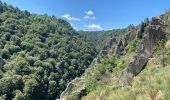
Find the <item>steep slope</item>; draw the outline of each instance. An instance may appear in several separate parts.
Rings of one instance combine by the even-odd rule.
[[[124,34],[126,30],[124,29],[112,29],[114,30],[104,31],[78,31],[79,35],[80,33],[81,38],[85,40],[85,41],[89,41],[93,43],[95,46],[97,51],[101,50],[101,49],[104,44],[104,40],[108,37],[112,35],[116,36],[116,38],[118,38],[124,35]]]
[[[111,76],[112,76],[110,72],[111,71],[113,70],[111,69],[117,65],[118,64],[122,62],[120,60],[120,62],[116,59],[110,56],[109,55],[115,55],[115,52],[121,52],[120,48],[119,50],[117,46],[117,49],[115,48],[116,44],[120,44],[120,41],[123,41],[124,43],[123,46],[122,46],[119,47],[122,47],[123,47],[122,50],[126,48],[124,46],[126,45],[125,41],[128,42],[132,40],[132,38],[135,38],[136,29],[135,28],[133,25],[130,25],[126,31],[121,31],[120,35],[116,36],[117,35],[111,35],[107,38],[103,44],[102,48],[96,58],[96,60],[95,58],[90,66],[81,77],[75,79],[68,84],[66,90],[61,94],[60,98],[62,99],[66,99],[70,100],[79,99],[88,92],[92,91],[96,86],[100,86],[100,81],[99,84],[94,82],[96,82],[99,81],[101,76],[107,78],[105,82],[109,80],[110,77],[105,77],[105,75]],[[129,61],[124,59],[124,57],[121,57],[122,61],[124,60],[127,62]],[[127,34],[126,36],[122,38],[123,34]],[[119,55],[119,53],[117,53],[117,58]],[[113,61],[115,61],[117,60],[117,64]],[[105,56],[107,56],[108,54],[108,57]],[[129,36],[130,34],[130,38]],[[105,73],[106,71],[106,75]],[[104,75],[102,75],[103,73]],[[121,56],[121,53],[120,54]],[[106,67],[103,67],[104,66]]]
[[[131,25],[127,28],[127,33],[123,38],[118,41],[117,45],[113,45],[108,51],[114,51],[114,53],[108,53],[97,63],[93,62],[91,66],[85,73],[82,77],[78,78],[72,82],[71,88],[68,93],[67,90],[61,95],[61,99],[72,100],[80,99],[87,100],[107,100],[105,99],[114,100],[123,100],[121,99],[131,100],[142,99],[148,99],[144,97],[153,98],[160,98],[160,96],[164,98],[168,98],[168,94],[169,90],[165,88],[169,87],[168,83],[169,77],[168,77],[169,68],[159,67],[153,67],[152,61],[150,57],[153,57],[153,59],[158,59],[159,64],[157,66],[169,66],[168,58],[169,60],[169,49],[164,50],[164,43],[167,41],[168,35],[170,17],[170,13],[168,11],[166,14],[152,18],[150,21],[147,19],[139,25],[135,27]],[[163,88],[160,87],[160,92],[157,86],[148,83],[142,83],[143,82],[147,82],[147,79],[142,80],[137,83],[137,88],[135,82],[137,77],[144,77],[141,73],[152,73],[148,70],[152,69],[156,70],[160,69],[160,74],[155,75],[159,77],[163,76],[167,81],[160,80],[160,78],[157,80],[162,84],[159,86],[166,86]],[[152,76],[156,73],[154,72],[149,76],[154,79],[149,79],[153,82],[157,81],[156,77]],[[147,88],[153,88],[153,91],[149,90],[143,90]],[[167,42],[165,46],[169,46],[169,42]],[[168,71],[162,72],[167,69]],[[132,89],[138,89],[135,91]],[[159,84],[158,82],[154,84]],[[142,85],[140,89],[140,84]],[[155,62],[158,60],[154,61]]]
[[[67,83],[68,82],[76,77],[81,75],[84,71],[90,64],[95,56],[97,55],[97,51],[94,44],[91,42],[83,40],[79,34],[71,27],[69,23],[64,20],[57,18],[53,16],[31,14],[27,11],[22,11],[18,9],[4,3],[0,2],[0,100],[9,100],[13,99],[18,100],[39,100],[54,99],[59,96],[62,91],[64,90]]]

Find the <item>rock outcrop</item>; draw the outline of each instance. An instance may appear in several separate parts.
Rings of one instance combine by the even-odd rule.
[[[125,67],[127,68],[123,69],[118,78],[118,85],[116,84],[114,88],[116,88],[122,86],[130,85],[132,81],[134,76],[138,75],[143,69],[147,63],[149,59],[153,53],[155,47],[161,39],[165,39],[165,35],[164,30],[165,27],[164,22],[161,17],[155,17],[151,19],[153,20],[151,21],[150,21],[147,19],[137,28],[132,25],[130,25],[127,29],[127,34],[121,39],[119,41],[112,51],[115,54],[121,53],[121,52],[125,51],[125,48],[131,40],[137,39],[141,39],[142,42],[139,43],[141,43],[139,47],[135,53],[130,61],[130,63]],[[65,100],[65,97],[67,97],[67,95],[73,94],[72,96],[76,97],[76,99],[81,99],[82,96],[86,94],[86,89],[84,80],[80,78],[77,78],[69,83],[66,89],[61,95],[60,99],[63,100]],[[112,44],[116,41],[115,37],[109,37],[104,44],[104,45],[97,57],[97,63],[99,63],[101,59],[102,58],[108,54],[108,50],[112,47]],[[78,81],[79,85],[81,84],[81,86],[75,86]],[[142,37],[136,35],[141,35],[142,32],[144,35],[142,34]],[[138,31],[139,33],[139,34],[137,33]],[[76,89],[73,88],[76,87]],[[92,69],[87,69],[90,70]]]
[[[136,37],[138,39],[142,39],[144,36],[145,30],[146,28],[149,24],[150,23],[148,18],[147,18],[143,21],[145,22],[143,22],[139,25],[137,30]]]
[[[114,55],[121,53],[125,48],[128,44],[128,42],[132,40],[136,37],[134,33],[136,30],[136,28],[132,25],[130,25],[127,30],[127,34],[125,34],[123,38],[120,40],[119,41],[115,48]]]
[[[60,96],[60,100],[68,100],[70,99],[66,96],[70,95],[71,92],[72,94],[74,86],[76,83],[81,81],[81,78],[77,78],[73,80],[74,81],[69,82],[64,92],[62,92],[62,94]],[[74,90],[74,96],[76,100],[79,99],[77,100],[81,99],[82,96],[86,95],[86,89],[84,85],[83,84],[80,86],[79,87],[77,90]]]
[[[135,28],[136,27],[132,24],[130,24],[127,28],[128,33],[129,31],[133,31]]]
[[[151,22],[151,25],[149,25],[148,32],[146,36],[145,36],[143,41],[135,54],[132,58],[130,63],[128,65],[122,72],[119,77],[118,81],[122,84],[125,85],[129,85],[131,82],[132,78],[140,73],[146,64],[149,58],[152,54],[155,46],[156,46],[159,41],[160,40],[165,38],[164,32],[163,29],[164,31],[164,26],[160,18],[155,17]]]
[[[110,46],[112,46],[115,41],[116,43],[116,39],[115,36],[111,36],[109,37],[108,37],[104,43],[103,47],[102,48],[97,56],[97,62],[100,62],[101,58],[102,58],[108,54],[108,49],[112,47]]]
[[[84,84],[80,85],[82,86],[77,86],[76,83],[82,83],[83,79],[84,78],[77,78],[68,83],[66,88],[64,92],[62,92],[60,96],[60,100],[70,100],[66,97],[72,93],[74,96],[76,100],[79,99],[77,100],[82,99],[80,98],[86,94],[86,89]],[[105,41],[101,50],[97,56],[96,59],[97,62],[95,63],[100,63],[100,60],[105,56],[108,54],[108,50],[112,47],[113,43],[116,43],[117,40],[116,40],[115,36],[110,35]],[[73,91],[74,86],[75,87],[78,87],[78,89],[76,89]]]
[[[143,34],[145,30],[145,26],[146,27],[144,23],[142,22],[138,27],[137,33],[136,34],[136,38],[139,39],[143,38]]]
[[[119,41],[115,49],[114,55],[115,55],[123,51],[124,47],[124,45],[122,41],[123,40],[119,40]]]

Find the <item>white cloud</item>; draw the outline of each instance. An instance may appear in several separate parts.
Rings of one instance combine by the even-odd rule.
[[[94,16],[90,16],[86,15],[85,14],[84,19],[93,19],[93,20],[97,18]]]
[[[76,24],[70,23],[70,24],[75,30],[79,29],[74,25]]]
[[[92,20],[96,19],[96,18],[92,10],[87,11],[85,12],[85,16],[82,18],[87,19],[94,19]]]
[[[69,14],[66,14],[62,16],[64,18],[68,20],[80,21],[80,18],[71,17]]]
[[[92,10],[88,10],[90,11],[86,11],[85,14],[90,16],[95,14],[93,12]]]
[[[96,31],[103,30],[103,28],[99,25],[95,24],[91,24],[89,25],[85,25],[83,26],[89,29],[89,30]]]

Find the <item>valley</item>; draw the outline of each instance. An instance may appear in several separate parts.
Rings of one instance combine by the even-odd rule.
[[[131,24],[125,28],[105,30],[86,31],[74,29],[72,23],[65,19],[58,17],[45,14],[35,14],[25,10],[21,10],[18,8],[0,1],[0,100],[54,100],[58,99],[61,100],[166,100],[170,99],[170,41],[170,11],[166,11],[164,14],[145,19],[137,25]],[[85,18],[95,19],[94,13],[89,11],[89,14],[85,12],[89,16]],[[70,19],[80,21],[78,18],[73,18],[69,16],[64,16]]]

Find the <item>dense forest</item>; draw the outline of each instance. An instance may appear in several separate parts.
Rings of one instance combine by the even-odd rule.
[[[91,32],[79,31],[74,30],[71,26],[66,20],[53,16],[32,14],[27,11],[21,11],[20,9],[7,4],[0,1],[0,89],[0,99],[7,100],[12,100],[10,99],[19,100],[52,100],[58,98],[62,91],[65,89],[68,82],[77,77],[82,75],[89,66],[100,50],[102,46],[103,41],[110,35],[114,35],[116,36],[120,33],[124,33],[124,28],[123,30],[97,31],[96,32],[92,31]]]
[[[114,30],[102,31],[78,31],[79,35],[80,33],[81,39],[85,40],[83,41],[88,41],[92,43],[93,43],[97,51],[101,51],[100,50],[104,44],[107,37],[108,38],[110,36],[115,36],[116,38],[120,38],[121,37],[125,34],[126,30],[127,29],[112,29]]]
[[[93,59],[97,54],[97,50],[95,44],[91,41],[86,39],[72,28],[70,24],[66,21],[62,19],[58,18],[54,16],[42,15],[32,14],[27,11],[22,11],[5,3],[0,2],[0,64],[0,99],[9,100],[13,99],[16,100],[47,100],[55,99],[64,90],[67,83],[68,82],[76,77],[81,75],[88,66],[89,66]]]
[[[50,16],[46,14],[40,15],[31,13],[27,11],[23,11],[18,8],[0,1],[0,100],[55,100],[60,98],[62,100],[136,100],[169,100],[170,96],[170,67],[169,69],[170,61],[170,11],[168,11],[164,14],[151,18],[147,18],[139,24],[135,26],[136,25],[130,24],[127,28],[101,31],[76,31],[67,20],[54,16]],[[85,14],[95,18],[93,12],[89,9],[89,14]]]

